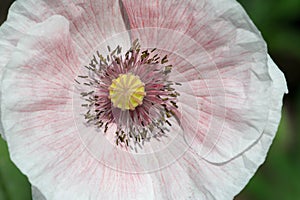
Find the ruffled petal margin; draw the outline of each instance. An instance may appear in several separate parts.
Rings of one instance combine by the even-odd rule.
[[[132,6],[128,0],[122,3],[128,13],[128,19],[132,27],[158,26],[166,16],[169,20],[180,21],[185,18],[188,23],[181,24],[163,23],[163,28],[174,29],[187,34],[203,46],[205,53],[199,55],[211,55],[211,59],[215,61],[214,66],[221,72],[213,77],[209,69],[203,76],[207,82],[197,81],[192,75],[193,67],[178,69],[188,72],[184,78],[193,77],[187,81],[192,88],[194,93],[199,94],[199,100],[209,90],[216,96],[224,91],[230,112],[235,109],[236,104],[229,102],[241,103],[245,105],[256,98],[269,100],[248,104],[249,108],[254,106],[258,111],[248,115],[251,110],[243,110],[244,121],[254,118],[254,122],[246,125],[250,127],[259,127],[253,137],[246,134],[242,136],[245,140],[235,143],[230,151],[225,150],[239,134],[229,137],[225,134],[218,138],[218,142],[212,147],[209,143],[209,151],[204,150],[205,156],[194,144],[184,155],[173,164],[158,171],[147,174],[132,174],[113,170],[104,166],[92,156],[81,141],[73,119],[72,94],[73,80],[85,57],[91,53],[94,47],[93,42],[102,43],[108,35],[124,31],[127,25],[117,19],[116,24],[108,22],[101,24],[97,19],[106,8],[112,8],[117,16],[121,16],[117,1],[106,1],[101,5],[95,1],[72,1],[67,5],[59,1],[39,1],[39,10],[32,12],[31,7],[37,1],[20,1],[14,4],[10,18],[22,19],[15,27],[20,34],[11,39],[4,39],[0,44],[7,47],[9,52],[0,63],[5,69],[1,87],[3,96],[1,103],[1,114],[4,127],[12,159],[29,178],[31,183],[38,186],[40,193],[34,186],[33,195],[38,199],[43,195],[49,199],[217,199],[232,199],[246,184],[264,160],[275,134],[280,118],[283,94],[287,91],[284,77],[270,57],[266,57],[265,43],[261,41],[260,35],[251,22],[238,5],[232,1],[222,7],[226,9],[216,10],[218,18],[214,21],[208,12],[202,12],[204,8],[214,7],[214,3],[226,2],[214,0],[212,4],[205,2],[188,1],[187,5],[177,7],[175,1],[166,1],[158,10],[155,4],[145,1],[135,2]],[[228,122],[227,131],[243,129],[243,126],[230,126],[237,122],[235,117],[229,116],[232,123]],[[220,81],[220,77],[224,84],[212,88],[204,88],[208,81]],[[224,26],[237,17],[243,19],[222,32]],[[257,93],[252,92],[259,84],[250,87],[246,84],[261,83],[266,82]],[[148,42],[146,34],[139,33],[142,41]],[[159,19],[157,10],[168,15]],[[196,22],[203,19],[202,25],[207,23],[211,25],[202,27]],[[204,108],[203,115],[207,115],[212,108]],[[194,30],[202,30],[207,36],[202,35]],[[24,29],[18,28],[24,23],[28,29]],[[145,9],[137,9],[137,5],[143,5]],[[256,117],[263,111],[264,118]],[[193,8],[196,10],[188,11],[183,8]],[[240,117],[238,108],[234,114]],[[196,143],[205,139],[202,135]],[[178,61],[178,66],[187,66]],[[84,15],[88,10],[92,16]],[[204,131],[208,124],[203,123]],[[240,50],[245,53],[241,58]],[[28,17],[27,13],[36,13]],[[249,98],[246,104],[243,98]],[[157,19],[152,21],[146,20],[150,18]],[[243,36],[247,37],[237,43]],[[124,43],[129,43],[127,37]],[[228,20],[222,23],[223,18]],[[235,69],[242,66],[240,70]],[[249,55],[253,55],[244,60]],[[188,90],[185,95],[189,95]],[[101,35],[98,39],[97,34]]]
[[[284,93],[287,93],[287,88],[285,79],[282,73],[274,63],[270,57],[268,57],[268,65],[269,71],[272,81],[272,98],[268,121],[261,137],[250,147],[246,151],[229,161],[222,163],[211,163],[203,159],[195,150],[191,149],[177,162],[165,169],[164,169],[157,173],[153,174],[155,196],[159,199],[195,199],[218,200],[226,200],[231,199],[242,190],[259,167],[265,160],[267,153],[276,133],[281,116],[282,100]]]
[[[195,140],[192,146],[202,157],[211,162],[220,163],[229,161],[243,152],[257,141],[261,136],[267,121],[270,108],[272,84],[267,67],[267,50],[265,42],[243,9],[237,2],[220,0],[187,1],[179,2],[174,0],[162,1],[122,0],[123,5],[126,11],[128,20],[133,31],[132,38],[141,38],[141,43],[156,45],[158,48],[175,49],[177,54],[187,60],[187,63],[172,57],[168,59],[177,72],[186,79],[188,84],[194,90],[182,90],[181,104],[186,107],[199,108],[189,113],[194,119],[186,116],[186,122],[197,120],[200,127],[195,134],[186,134],[195,136]],[[184,40],[171,34],[162,34],[162,29],[180,33],[190,38],[189,42]],[[198,106],[190,105],[192,97],[198,101]],[[156,31],[148,31],[149,27],[156,28]],[[175,81],[182,82],[182,79],[175,77]]]
[[[71,36],[78,54],[79,58],[86,62],[91,53],[96,49],[97,44],[101,43],[108,37],[126,30],[126,26],[123,22],[123,19],[120,13],[118,0],[109,1],[111,0],[100,1],[94,0],[90,1],[86,0],[78,0],[74,1],[70,0],[42,0],[38,1],[32,0],[19,0],[12,5],[9,11],[7,21],[2,24],[0,28],[0,52],[1,56],[0,61],[0,79],[2,76],[3,70],[11,58],[12,53],[15,49],[20,39],[26,35],[27,31],[37,24],[42,22],[54,15],[60,15],[69,20]],[[121,45],[128,46],[129,38],[121,38],[116,43]],[[0,125],[0,133],[4,139],[5,138],[1,123]],[[110,16],[114,14],[114,18]]]
[[[2,84],[2,92],[6,98],[2,100],[2,113],[5,117],[3,121],[5,131],[9,132],[7,140],[12,160],[18,165],[23,173],[27,175],[32,185],[38,185],[41,192],[48,199],[142,199],[146,193],[149,199],[153,199],[152,181],[148,175],[128,174],[105,167],[91,155],[84,145],[79,136],[73,117],[72,98],[73,94],[74,78],[80,65],[75,47],[69,31],[69,23],[67,19],[61,16],[53,16],[42,23],[36,25],[20,40],[12,56],[16,59],[10,61],[7,66]]]

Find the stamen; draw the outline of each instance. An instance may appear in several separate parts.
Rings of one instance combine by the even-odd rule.
[[[98,128],[102,128],[105,134],[112,123],[117,124],[116,139],[116,145],[126,145],[137,144],[140,146],[145,141],[149,141],[151,137],[158,139],[166,135],[169,130],[167,127],[173,126],[168,118],[173,117],[177,118],[176,114],[177,104],[177,98],[180,94],[172,87],[175,85],[182,85],[168,80],[168,76],[174,66],[169,64],[168,55],[162,56],[156,53],[156,48],[149,50],[142,50],[138,40],[135,40],[131,48],[123,55],[120,54],[122,49],[119,45],[116,49],[112,49],[108,46],[109,55],[105,56],[101,55],[99,51],[96,52],[88,66],[83,66],[89,71],[87,75],[81,75],[77,77],[84,80],[83,86],[88,89],[80,94],[85,101],[81,106],[86,108],[87,112],[84,115],[86,122],[94,125]],[[76,84],[80,84],[79,80],[75,79]]]

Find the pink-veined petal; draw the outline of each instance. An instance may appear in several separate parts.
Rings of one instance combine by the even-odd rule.
[[[260,138],[266,124],[270,107],[272,85],[267,66],[267,53],[266,45],[259,32],[239,4],[234,1],[215,0],[211,1],[206,0],[200,1],[143,1],[123,0],[123,4],[127,12],[131,28],[136,29],[132,37],[141,38],[141,44],[145,43],[155,45],[161,48],[176,49],[176,53],[183,57],[186,61],[170,58],[170,63],[174,65],[174,70],[178,71],[188,80],[188,84],[195,90],[189,91],[182,90],[182,104],[189,104],[190,97],[197,98],[200,111],[198,116],[199,124],[203,124],[210,117],[210,122],[197,132],[193,146],[206,159],[212,162],[226,162],[244,151]],[[186,41],[171,34],[161,34],[160,29],[166,29],[170,31],[179,32],[191,38],[194,42]],[[147,27],[156,28],[157,31],[148,31]],[[178,78],[178,82],[183,81]]]
[[[222,200],[233,199],[235,195],[239,193],[247,183],[259,167],[264,161],[269,148],[272,142],[280,120],[283,94],[287,91],[284,75],[280,71],[271,59],[272,58],[268,57],[268,64],[270,75],[274,83],[274,87],[272,89],[272,94],[271,107],[267,124],[260,138],[250,147],[244,152],[233,159],[227,162],[215,164],[208,162],[204,159],[198,153],[191,149],[177,162],[165,169],[164,169],[159,172],[154,174],[154,181],[155,195],[159,196],[163,199],[185,199]]]
[[[116,0],[110,1],[82,0],[70,1],[72,0],[55,0],[51,1],[43,0],[37,2],[33,0],[20,0],[13,4],[9,11],[8,19],[1,28],[1,39],[8,41],[11,47],[15,46],[20,38],[34,25],[45,20],[53,15],[62,15],[70,21],[70,28],[71,36],[75,43],[79,55],[91,54],[92,51],[95,50],[96,46],[112,35],[125,31],[126,27],[123,20],[119,6],[119,2]],[[118,42],[119,46],[128,42],[127,38],[120,38]]]
[[[87,149],[79,135],[73,118],[72,85],[75,72],[87,55],[93,53],[93,42],[101,44],[108,37],[125,29],[125,24],[117,20],[120,24],[110,23],[111,16],[104,15],[119,12],[118,1],[101,2],[91,1],[70,1],[65,9],[56,1],[39,1],[52,13],[41,18],[44,23],[36,25],[39,21],[34,22],[27,33],[22,35],[22,40],[16,39],[17,48],[13,50],[13,58],[7,66],[2,89],[6,98],[1,104],[5,114],[4,123],[5,131],[9,132],[8,141],[12,158],[28,176],[32,183],[38,186],[48,199],[152,199],[175,198],[227,199],[233,197],[247,182],[263,159],[275,133],[280,116],[281,96],[286,89],[284,79],[275,64],[271,63],[269,67],[270,75],[266,72],[265,61],[267,60],[263,43],[257,37],[256,29],[241,23],[233,26],[220,35],[208,34],[213,42],[204,44],[200,49],[188,49],[193,42],[186,42],[183,49],[178,48],[185,40],[173,40],[178,44],[162,43],[167,40],[153,40],[161,37],[158,32],[154,34],[144,34],[149,30],[144,30],[135,36],[141,37],[141,41],[164,50],[178,50],[172,53],[187,56],[186,62],[181,57],[174,63],[179,67],[174,72],[181,72],[174,78],[183,82],[181,105],[184,115],[185,125],[193,138],[193,126],[189,127],[187,122],[203,117],[201,127],[204,132],[204,137],[200,136],[196,142],[208,140],[203,151],[209,156],[198,155],[197,146],[192,146],[196,151],[189,150],[181,160],[163,170],[150,174],[132,174],[113,170],[99,162]],[[261,135],[251,135],[239,143],[243,147],[232,145],[238,149],[225,149],[232,140],[225,135],[206,135],[205,130],[210,127],[207,118],[220,117],[219,123],[224,119],[224,110],[240,109],[239,104],[243,103],[247,93],[257,87],[254,83],[250,88],[245,86],[260,79],[268,83],[256,94],[250,93],[249,101],[261,95],[273,97],[275,102],[267,101],[257,106],[255,112],[243,116],[246,122],[262,112],[266,116],[258,119],[268,119],[270,123],[258,128],[258,133],[265,132]],[[235,11],[230,3],[224,5],[225,10],[215,10],[221,17],[232,18],[227,14]],[[208,33],[216,33],[215,27],[222,31],[223,21],[217,22],[201,30]],[[160,22],[155,20],[155,11],[147,13],[148,21],[142,21],[144,25],[155,26]],[[104,34],[97,37],[95,33],[102,30],[102,21],[95,20],[103,15],[109,21],[104,20]],[[196,3],[195,10],[207,6],[214,7],[214,3],[223,1],[213,1],[207,4]],[[205,73],[194,73],[194,66],[201,65],[206,69]],[[182,24],[178,30],[184,33],[192,28],[187,24]],[[167,150],[160,158],[171,156],[174,160],[178,157]],[[236,47],[234,42],[228,43],[228,38],[244,40]],[[270,113],[257,109],[270,103]],[[121,37],[120,46],[126,46],[128,42],[127,37]],[[201,108],[202,116],[197,111],[198,118],[192,117],[197,106]],[[242,25],[239,33],[230,32],[235,28]],[[117,155],[112,151],[110,159],[112,163]],[[212,98],[217,101],[220,97],[221,104],[212,104]],[[190,8],[186,3],[177,12]],[[56,16],[46,19],[56,12],[66,18]],[[243,30],[249,28],[255,33],[251,35]],[[167,34],[169,41],[178,37]],[[233,125],[234,129],[243,129],[243,126]],[[207,41],[204,36],[195,42]],[[208,94],[211,98],[205,99],[200,96]],[[199,97],[197,105],[192,101]],[[222,105],[225,96],[228,103]],[[243,104],[252,108],[255,104]],[[230,137],[235,138],[239,136],[239,132],[234,132],[238,134]],[[24,14],[24,8],[17,11]],[[229,121],[238,118],[230,116]],[[163,159],[157,159],[158,166]],[[117,162],[117,166],[122,163],[122,159]],[[251,56],[256,50],[258,55]],[[32,15],[32,19],[41,20]],[[198,56],[205,59],[200,62]],[[253,74],[249,73],[249,69],[253,69]],[[229,114],[241,114],[236,111]],[[227,130],[233,123],[228,123]],[[267,85],[272,87],[265,91]],[[245,108],[244,113],[251,112]],[[241,57],[240,50],[245,53]],[[168,4],[174,1],[164,1]],[[221,48],[215,48],[217,43]],[[220,115],[215,115],[219,109]],[[123,164],[129,164],[125,159]],[[245,34],[249,37],[242,39]],[[251,42],[244,45],[247,40]],[[173,54],[171,60],[176,58]],[[205,79],[199,81],[198,77]],[[258,64],[255,68],[252,64]],[[193,97],[191,102],[189,95]],[[190,1],[191,5],[196,2]],[[90,8],[95,7],[96,11]],[[240,66],[244,66],[236,70]]]
[[[26,36],[21,39],[12,55],[15,59],[8,63],[2,84],[2,91],[6,98],[2,102],[2,113],[5,117],[3,121],[5,131],[9,132],[7,139],[12,159],[29,178],[30,182],[38,187],[44,196],[49,199],[139,199],[148,194],[147,198],[152,199],[152,182],[148,175],[128,174],[105,167],[88,152],[81,140],[73,118],[72,100],[75,71],[80,65],[74,45],[69,30],[69,22],[62,16],[52,16],[47,20],[28,31]]]
[[[82,61],[87,61],[86,55],[91,56],[94,52],[98,44],[104,41],[106,38],[118,33],[126,30],[126,28],[121,13],[120,15],[119,2],[116,0],[112,1],[82,0],[73,1],[67,0],[62,1],[58,0],[49,1],[45,0],[38,1],[30,0],[19,0],[11,6],[7,20],[0,28],[0,51],[1,55],[0,62],[0,78],[2,75],[2,71],[11,58],[11,54],[14,50],[20,38],[22,38],[26,33],[32,27],[37,23],[41,22],[53,15],[58,14],[63,16],[70,20],[70,29],[72,40],[75,41],[77,51],[79,56]],[[120,45],[128,46],[129,39],[127,38],[119,38],[119,40],[114,42]],[[0,132],[4,135],[1,135],[5,138],[1,123],[0,125]],[[114,14],[114,18],[110,16]]]

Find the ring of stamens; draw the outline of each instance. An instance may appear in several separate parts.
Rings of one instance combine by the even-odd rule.
[[[112,80],[112,83],[109,88],[109,97],[114,107],[120,108],[122,111],[129,110],[134,110],[135,108],[143,103],[143,99],[146,94],[145,91],[145,84],[141,81],[139,77],[134,75],[130,73],[126,74],[120,74],[118,78]]]
[[[169,64],[167,55],[161,58],[155,49],[141,51],[141,46],[136,39],[129,50],[123,56],[121,53],[122,48],[118,46],[113,50],[108,46],[109,55],[105,57],[98,52],[93,58],[88,66],[84,66],[89,72],[85,75],[80,75],[77,77],[84,80],[83,84],[84,90],[81,95],[85,102],[81,105],[87,108],[87,112],[84,115],[86,122],[94,125],[98,128],[102,128],[105,134],[112,124],[116,124],[115,141],[117,145],[124,145],[129,146],[138,144],[140,145],[145,141],[149,141],[151,137],[159,138],[166,135],[169,130],[168,126],[173,126],[168,119],[174,117],[178,122],[177,109],[177,97],[181,95],[175,89],[175,85],[181,86],[180,83],[169,81],[168,78],[173,66]],[[82,83],[75,79],[75,82],[80,85]]]

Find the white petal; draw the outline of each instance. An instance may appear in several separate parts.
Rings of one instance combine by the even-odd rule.
[[[225,162],[240,154],[252,145],[261,135],[266,125],[270,108],[272,84],[267,67],[267,51],[265,42],[256,28],[240,5],[234,1],[215,0],[211,1],[162,1],[152,2],[126,0],[122,1],[127,12],[131,28],[138,28],[132,32],[132,37],[140,38],[142,45],[154,47],[168,51],[177,55],[171,55],[169,59],[174,68],[184,79],[175,76],[171,77],[177,82],[187,82],[193,90],[178,89],[182,95],[181,102],[185,107],[198,107],[199,110],[195,110],[193,115],[197,119],[185,120],[198,122],[201,129],[195,130],[196,136],[193,146],[206,159],[212,162]],[[191,97],[198,102],[197,106],[191,104]],[[195,135],[190,128],[188,135]],[[181,33],[183,37],[178,37]]]
[[[53,0],[49,1],[45,0],[38,1],[32,0],[18,0],[10,8],[8,17],[6,22],[3,23],[0,28],[0,78],[7,63],[12,59],[11,55],[20,39],[25,36],[27,31],[31,29],[36,24],[42,22],[51,16],[57,14],[64,16],[70,21],[70,28],[72,40],[76,43],[78,55],[81,60],[85,62],[89,62],[90,57],[97,50],[97,46],[104,42],[108,38],[126,30],[126,27],[119,9],[119,4],[117,0],[111,1],[102,1],[100,2],[96,0],[90,1],[80,0],[76,1],[60,0]],[[129,42],[128,35],[124,34],[123,37],[109,44],[113,47],[117,45],[123,45],[125,48],[129,46]],[[0,133],[3,138],[5,138],[4,131],[0,122]],[[110,17],[113,12],[114,17]]]
[[[35,25],[19,42],[12,56],[16,58],[8,63],[6,71],[3,77],[2,88],[3,94],[6,98],[1,102],[4,128],[6,133],[11,157],[18,167],[26,174],[33,185],[37,185],[44,196],[49,199],[140,199],[147,193],[147,198],[152,199],[153,190],[151,186],[152,182],[148,175],[129,174],[106,167],[87,150],[78,133],[74,119],[72,101],[75,72],[81,66],[70,35],[68,22],[63,16],[53,16],[42,23]]]
[[[232,140],[226,141],[226,135],[223,135],[210,154],[203,159],[203,153],[196,148],[192,151],[188,151],[184,157],[175,164],[152,174],[130,174],[114,170],[102,164],[87,148],[80,137],[73,118],[72,95],[72,81],[84,55],[91,54],[94,41],[101,43],[112,34],[125,29],[125,25],[117,18],[117,23],[104,23],[97,21],[98,17],[90,18],[89,14],[95,12],[89,7],[97,4],[94,17],[112,13],[107,8],[112,8],[114,12],[119,12],[118,1],[100,3],[95,1],[91,3],[84,1],[69,4],[67,9],[61,7],[58,1],[44,1],[46,10],[63,15],[64,17],[55,16],[45,21],[51,14],[40,18],[45,22],[33,27],[21,40],[17,40],[18,48],[14,49],[13,58],[17,58],[8,63],[3,82],[2,90],[5,98],[2,98],[1,109],[5,132],[10,134],[7,137],[12,159],[29,178],[33,185],[37,185],[47,199],[163,199],[167,198],[218,199],[231,199],[246,183],[263,160],[276,131],[280,116],[281,98],[286,89],[284,77],[275,65],[269,60],[268,70],[272,77],[268,77],[264,44],[257,35],[257,30],[251,25],[247,26],[243,23],[237,24],[243,28],[234,37],[242,38],[245,34],[249,36],[234,48],[233,55],[226,50],[227,39],[223,40],[222,34],[220,39],[205,45],[202,49],[208,50],[199,54],[205,58],[209,54],[216,60],[215,66],[220,70],[223,79],[216,79],[219,74],[207,70],[204,77],[211,77],[218,81],[224,80],[226,93],[244,94],[244,87],[240,85],[242,79],[250,73],[244,71],[251,70],[249,82],[258,82],[261,78],[267,82],[257,94],[253,93],[249,100],[258,98],[262,99],[269,94],[270,100],[258,105],[253,113],[245,116],[245,121],[261,112],[257,108],[264,107],[264,103],[270,104],[270,112],[261,111],[267,116],[258,119],[268,119],[269,123],[264,126],[254,120],[259,134],[244,136],[235,149],[229,151],[225,149]],[[236,16],[231,4],[225,5],[227,13],[223,17],[228,18]],[[155,161],[159,166],[162,156],[178,158],[168,148],[161,157]],[[237,57],[241,54],[239,50],[250,51],[250,55],[257,50],[260,51],[252,57]],[[110,160],[113,164],[117,155],[112,150]],[[216,84],[216,92],[224,89],[221,84]],[[186,78],[193,74],[193,68],[186,68],[192,70],[186,74]],[[151,44],[146,34],[141,39]],[[97,37],[98,30],[104,30],[104,34]],[[39,20],[39,16],[31,15],[30,19]],[[183,106],[183,111],[189,113],[191,109]],[[246,89],[252,90],[256,88],[256,83]],[[222,44],[225,48],[215,48],[216,44]],[[193,53],[190,60],[198,62]],[[232,102],[228,108],[234,109],[236,105]],[[234,70],[236,66],[243,65],[242,69]],[[146,166],[153,166],[148,162],[140,164]],[[235,75],[240,75],[239,80],[233,79]],[[253,35],[243,30],[249,28]],[[123,45],[128,45],[127,36]],[[154,46],[159,44],[158,40],[153,42]],[[185,121],[193,120],[189,115]],[[25,9],[19,9],[21,16]],[[252,41],[244,47],[245,41]],[[136,162],[134,156],[128,158]],[[199,37],[199,42],[206,37]],[[232,85],[240,87],[231,89]],[[208,144],[209,148],[216,144]],[[67,19],[70,23],[70,33]],[[124,164],[129,164],[124,158]],[[246,58],[246,65],[242,62]],[[257,105],[252,103],[249,107]],[[42,8],[37,13],[43,12]],[[220,108],[225,105],[219,104]],[[204,128],[208,125],[203,123]],[[235,100],[240,103],[240,99]],[[121,160],[117,160],[119,165]],[[207,59],[204,63],[211,60]]]
[[[155,195],[159,196],[162,199],[192,199],[215,200],[228,200],[233,199],[235,195],[239,193],[247,183],[256,171],[260,165],[264,162],[266,155],[275,135],[280,119],[281,115],[282,99],[283,95],[287,90],[284,76],[279,70],[269,56],[268,58],[268,65],[270,74],[273,81],[271,108],[269,115],[267,126],[265,128],[261,137],[249,148],[243,153],[231,160],[223,163],[218,163],[216,164],[205,161],[198,153],[191,149],[179,160],[175,163],[167,168],[160,171],[160,172],[153,174],[154,180]]]

